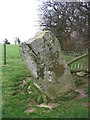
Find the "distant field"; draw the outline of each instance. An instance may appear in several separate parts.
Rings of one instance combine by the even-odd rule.
[[[3,90],[2,91],[3,102],[2,106],[2,114],[4,119],[4,117],[7,118],[87,118],[88,116],[88,112],[87,108],[81,103],[89,101],[88,100],[88,98],[86,97],[79,99],[74,99],[74,95],[72,95],[68,98],[69,97],[63,98],[59,98],[54,101],[50,101],[52,102],[60,104],[55,108],[51,109],[47,108],[41,108],[37,106],[41,101],[42,93],[33,85],[33,81],[30,76],[30,73],[25,64],[22,60],[19,53],[19,46],[17,45],[7,45],[7,62],[6,66],[2,65],[2,70],[3,74],[2,85]],[[66,61],[68,61],[75,57],[68,56],[65,56]],[[33,112],[25,112],[25,110],[33,110]],[[31,94],[30,92],[29,94],[27,87],[28,89],[30,85]],[[1,53],[2,53],[0,50],[0,56],[2,56]],[[0,44],[0,48],[1,50],[1,46]]]

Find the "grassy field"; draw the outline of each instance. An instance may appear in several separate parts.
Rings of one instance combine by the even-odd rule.
[[[41,103],[42,99],[42,93],[33,85],[33,81],[30,76],[30,73],[25,64],[22,60],[19,53],[19,46],[17,45],[7,45],[7,62],[6,66],[0,64],[1,67],[2,65],[2,100],[2,114],[3,118],[87,118],[88,116],[88,110],[86,106],[83,104],[86,103],[88,101],[88,97],[84,97],[79,99],[75,99],[74,95],[67,97],[58,98],[52,101],[49,102],[51,103],[58,104],[58,106],[54,108],[51,109],[47,108],[42,108],[38,106],[37,105]],[[65,56],[66,61],[68,61],[74,57]],[[1,57],[1,53],[0,51],[0,55]],[[1,75],[1,71],[0,73]]]
[[[0,45],[0,120],[2,117],[2,104],[1,100],[2,102],[2,96],[1,98],[2,94],[2,64],[1,66],[2,58],[2,45]]]

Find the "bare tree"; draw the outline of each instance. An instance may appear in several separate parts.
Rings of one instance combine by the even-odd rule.
[[[53,0],[48,0],[42,4],[39,9],[40,13],[39,14],[39,21],[40,27],[44,30],[51,30],[57,37],[63,49],[68,49],[65,47],[70,46],[71,46],[70,49],[78,49],[79,47],[79,50],[81,45],[81,48],[87,48],[88,36],[88,15],[90,11],[89,7],[89,3],[87,2],[56,2]],[[77,45],[77,48],[76,47]]]

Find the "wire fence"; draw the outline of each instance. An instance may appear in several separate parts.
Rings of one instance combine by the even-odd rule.
[[[12,64],[19,63],[23,62],[23,59],[20,57],[12,57],[8,58],[10,57],[6,57],[6,64]],[[3,56],[0,62],[1,65],[4,65],[4,59]]]
[[[68,67],[72,70],[87,70],[88,68],[87,64],[83,64],[76,63],[72,64]]]
[[[6,56],[6,62],[7,62],[7,64],[13,64],[13,63],[21,63],[23,60],[21,57],[19,53],[18,55],[15,56],[14,58],[14,53],[12,54],[9,53],[9,55]],[[84,62],[81,62],[81,63],[77,63],[76,62],[70,65],[69,65],[69,67],[71,70],[82,70],[82,69],[87,69],[89,67],[87,66],[87,60],[86,60],[86,57],[85,59]],[[82,50],[82,51],[63,51],[63,54],[67,56],[74,56],[75,57],[75,56],[78,56],[83,54],[87,52],[86,50]],[[2,59],[0,59],[0,66],[1,64],[4,64],[4,57],[2,53]],[[2,52],[3,53],[3,52]]]
[[[86,59],[84,61],[79,63],[75,62],[75,63],[69,65],[69,69],[72,70],[87,70],[88,66],[88,64],[86,63],[88,63]],[[23,62],[23,59],[20,57],[14,58],[16,57],[10,57],[12,58],[7,57],[6,60],[7,58],[7,64],[21,63]],[[3,64],[3,61],[2,62]]]

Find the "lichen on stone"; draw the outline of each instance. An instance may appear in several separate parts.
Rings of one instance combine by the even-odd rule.
[[[23,59],[24,59],[26,63],[28,68],[29,68],[30,72],[34,79],[33,79],[35,86],[37,86],[38,89],[43,92],[50,98],[54,98],[67,92],[68,92],[68,90],[74,89],[75,84],[74,83],[71,75],[66,62],[65,61],[60,45],[56,37],[49,31],[42,31],[36,35],[35,36],[32,40],[28,40],[25,45],[25,42],[21,44],[21,48]],[[64,87],[67,86],[69,87]]]
[[[33,40],[35,40],[42,37],[46,32],[49,32],[47,31],[42,31],[40,32],[34,36]]]

